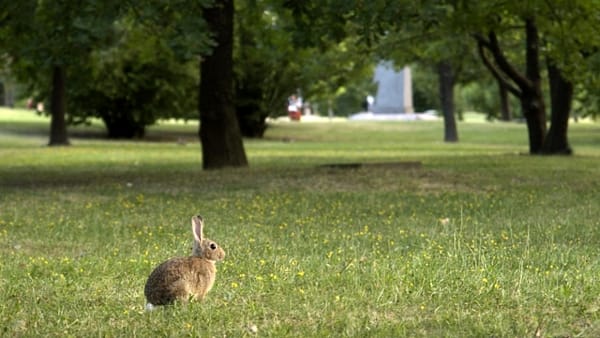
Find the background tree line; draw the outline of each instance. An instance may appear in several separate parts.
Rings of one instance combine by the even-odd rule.
[[[92,117],[104,121],[109,138],[143,137],[146,128],[161,118],[200,119],[199,137],[202,143],[204,168],[247,165],[241,137],[261,137],[266,129],[266,117],[285,114],[286,97],[298,91],[319,111],[333,110],[341,116],[358,111],[365,96],[375,90],[371,81],[372,69],[379,59],[392,60],[399,65],[413,65],[416,110],[436,108],[442,112],[445,124],[444,140],[452,142],[459,140],[454,116],[464,110],[476,110],[504,120],[520,118],[526,122],[531,154],[571,154],[567,135],[569,115],[596,115],[599,100],[600,38],[600,4],[586,0],[557,1],[533,0],[525,2],[451,0],[423,0],[406,3],[386,0],[324,0],[290,1],[260,0],[153,0],[144,2],[126,1],[67,0],[55,1],[24,0],[0,3],[0,50],[3,66],[39,100],[47,102],[51,117],[50,145],[68,145],[67,124],[88,123]]]

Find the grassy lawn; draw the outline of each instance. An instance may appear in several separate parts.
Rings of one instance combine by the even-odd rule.
[[[251,168],[202,172],[195,124],[164,123],[148,130],[149,141],[105,141],[100,125],[72,128],[72,147],[46,148],[48,121],[29,112],[0,110],[0,336],[167,336],[240,337],[247,336],[534,337],[600,337],[600,124],[588,123],[570,124],[570,139],[576,155],[569,157],[525,157],[527,136],[524,124],[460,122],[458,144],[442,143],[442,122],[350,122],[278,123],[271,126],[264,140],[247,140],[245,144]],[[216,285],[203,302],[144,311],[143,287],[148,274],[161,260],[190,253],[192,237],[189,218],[198,212],[206,218],[206,235],[223,246],[228,255],[219,266]],[[326,168],[320,165],[334,163],[420,161],[420,169],[397,166],[367,166],[355,169]]]

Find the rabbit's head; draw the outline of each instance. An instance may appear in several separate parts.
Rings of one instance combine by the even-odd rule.
[[[192,217],[192,228],[194,236],[194,242],[192,254],[194,256],[201,257],[214,262],[222,260],[224,258],[225,254],[224,250],[215,242],[209,239],[204,237],[203,232],[203,221],[202,216],[199,215]]]

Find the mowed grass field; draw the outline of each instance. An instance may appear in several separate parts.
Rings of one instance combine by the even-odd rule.
[[[396,337],[600,337],[600,123],[572,123],[569,136],[576,155],[569,157],[528,157],[526,128],[524,124],[459,122],[460,143],[444,144],[442,122],[357,122],[273,123],[264,140],[245,140],[250,168],[202,172],[196,123],[165,123],[151,128],[145,141],[103,141],[101,125],[72,128],[72,147],[46,148],[48,120],[24,111],[0,110],[0,336],[118,337],[184,336],[219,337],[351,336]],[[143,289],[147,275],[162,260],[191,253],[191,215],[204,215],[207,236],[222,245],[228,255],[218,266],[216,285],[203,302],[172,305],[146,313]],[[326,164],[357,163],[420,162],[422,166],[374,165],[355,168],[322,167]]]

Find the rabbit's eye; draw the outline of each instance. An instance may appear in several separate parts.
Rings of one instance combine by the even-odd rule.
[[[211,243],[209,247],[210,247],[211,250],[216,250],[217,246],[215,243]]]

